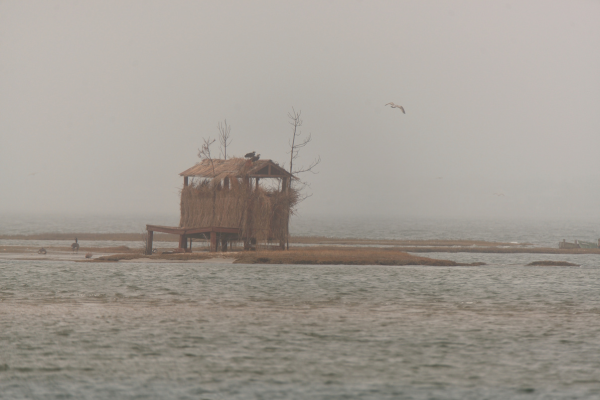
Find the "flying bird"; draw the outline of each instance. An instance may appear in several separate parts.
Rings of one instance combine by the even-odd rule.
[[[500,197],[502,197],[506,196],[502,193],[500,193],[497,192],[493,194]]]
[[[392,109],[393,108],[397,108],[401,110],[404,114],[406,114],[405,109],[404,110],[403,106],[394,104],[395,103],[391,102],[387,104],[384,106],[390,105]]]
[[[243,157],[247,158],[251,158],[255,156],[256,152],[255,151],[245,154],[245,156]]]

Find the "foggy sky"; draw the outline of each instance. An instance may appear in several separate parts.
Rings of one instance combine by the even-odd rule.
[[[322,160],[316,175],[302,176],[311,183],[311,197],[300,205],[300,213],[451,217],[600,217],[600,2],[596,1],[211,1],[0,1],[0,213],[178,213],[181,172],[195,164],[202,137],[217,136],[217,123],[226,118],[234,141],[227,153],[239,156],[255,149],[264,158],[286,163],[290,131],[286,114],[293,108],[302,111],[304,134],[312,133],[313,142],[301,152],[301,163],[307,164],[319,154]],[[388,101],[403,105],[407,113],[384,106]]]

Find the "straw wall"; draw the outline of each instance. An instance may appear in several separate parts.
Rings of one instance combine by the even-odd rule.
[[[183,188],[181,194],[181,214],[180,227],[207,227],[211,226],[240,228],[242,238],[256,238],[258,242],[265,242],[271,240],[279,241],[287,239],[288,220],[293,211],[298,199],[297,191],[290,189],[286,192],[271,190],[259,187],[251,190],[235,178],[231,178],[231,188],[223,189],[206,180]]]

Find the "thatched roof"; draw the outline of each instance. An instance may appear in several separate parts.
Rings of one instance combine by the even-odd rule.
[[[232,158],[227,160],[217,159],[206,159],[192,167],[180,173],[180,176],[188,177],[190,176],[221,179],[228,177],[234,177],[238,178],[247,177],[270,178],[296,178],[271,160],[260,160],[253,162],[251,160],[242,158]]]

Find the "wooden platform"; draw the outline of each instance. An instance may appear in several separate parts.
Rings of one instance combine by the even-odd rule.
[[[228,243],[233,240],[240,240],[240,232],[239,228],[221,227],[173,227],[153,225],[145,225],[148,232],[148,238],[146,246],[146,254],[152,254],[153,246],[153,233],[158,232],[179,235],[179,246],[178,251],[183,252],[191,252],[191,238],[197,238],[210,239],[210,251],[216,252],[220,241],[222,251],[227,251]],[[248,245],[244,243],[245,249]],[[189,240],[189,248],[188,245],[188,238]]]

